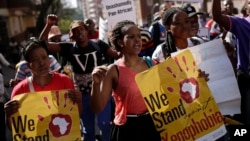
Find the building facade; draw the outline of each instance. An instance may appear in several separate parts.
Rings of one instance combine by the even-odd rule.
[[[22,42],[27,35],[28,37],[30,33],[31,35],[33,30],[36,24],[36,14],[35,12],[31,10],[31,8],[33,4],[28,0],[16,1],[18,0],[0,0],[0,37],[2,41],[7,46],[10,38],[15,38],[17,41]]]

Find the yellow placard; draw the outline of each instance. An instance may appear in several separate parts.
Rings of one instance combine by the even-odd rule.
[[[209,139],[214,140],[225,134],[226,131],[223,122],[223,118],[204,78],[198,77],[198,70],[192,55],[190,51],[187,50],[174,57],[168,59],[164,62],[153,67],[148,70],[138,74],[136,77],[136,81],[154,122],[156,128],[160,133],[163,141],[170,141],[175,140],[184,141],[200,139],[202,140]]]
[[[51,91],[37,92],[25,94],[18,95],[13,98],[18,100],[21,104],[18,112],[11,117],[12,129],[13,140],[18,141],[26,140],[57,141],[80,141],[81,139],[80,126],[80,122],[78,108],[77,103],[73,103],[69,98],[67,94],[67,90],[62,90],[58,91]]]

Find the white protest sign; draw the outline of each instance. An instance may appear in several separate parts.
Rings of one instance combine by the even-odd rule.
[[[226,51],[222,42],[220,39],[216,39],[218,40],[214,40],[192,47],[188,48],[192,53],[196,61],[196,63],[200,69],[206,71],[204,72],[209,73],[209,79],[211,79],[207,82],[210,89],[223,115],[228,115],[239,114],[240,112],[240,102],[241,98],[238,86],[232,65],[227,55]]]
[[[103,0],[102,3],[105,10],[106,10],[108,22],[108,28],[110,29],[118,22],[124,20],[130,20],[136,23],[136,16],[135,11],[136,13],[134,6],[133,0]]]
[[[100,16],[99,21],[99,39],[104,41],[104,42],[108,43],[108,34],[107,36],[108,30],[108,22],[103,20]]]
[[[209,29],[205,27],[203,28],[199,28],[198,35],[200,37],[204,37],[208,39],[210,38],[209,31]]]

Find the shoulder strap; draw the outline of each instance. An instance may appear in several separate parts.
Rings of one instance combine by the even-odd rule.
[[[28,80],[30,92],[35,92],[34,89],[32,82],[32,76],[28,77]]]
[[[166,35],[165,43],[164,41],[161,45],[160,43],[162,51],[162,52],[165,59],[170,56],[172,55],[170,54],[177,51],[173,38],[173,37],[171,32],[167,32]]]
[[[149,68],[151,68],[153,65],[152,60],[150,56],[143,56],[143,60],[145,60]]]
[[[166,46],[165,42],[162,44],[160,44],[163,55],[163,56],[165,59],[169,56],[168,52],[169,52],[168,48]]]
[[[119,70],[117,62],[114,63],[114,64],[116,72],[117,72],[118,80],[119,82]],[[117,86],[117,84],[113,83],[116,85],[113,85],[113,90],[115,90]]]

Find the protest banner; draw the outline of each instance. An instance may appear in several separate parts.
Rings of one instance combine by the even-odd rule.
[[[238,114],[241,112],[240,109],[241,97],[238,86],[237,82],[232,65],[227,55],[227,53],[221,39],[217,39],[192,47],[188,48],[192,53],[195,59],[195,61],[199,68],[209,73],[209,79],[211,79],[207,82],[210,89],[219,107],[219,108],[223,115],[229,115]]]
[[[199,38],[200,37],[205,37],[203,38],[209,39],[210,38],[209,29],[205,27],[201,28],[199,28],[198,33]]]
[[[26,94],[17,95],[13,99],[20,101],[20,107],[17,113],[14,114],[11,118],[12,128],[12,132],[13,140],[17,141],[20,140],[27,140],[32,141],[30,140],[51,141],[80,141],[81,139],[80,126],[80,122],[78,108],[77,103],[72,102],[67,95],[66,90],[62,90],[58,91],[51,91],[37,92]]]
[[[108,24],[107,20],[105,20],[101,17],[99,17],[99,39],[103,41],[108,44],[109,44],[108,39]]]
[[[204,78],[198,76],[198,68],[190,51],[186,50],[175,56],[143,72],[136,75],[136,81],[155,124],[156,129],[160,132],[162,141],[174,140],[185,141],[197,140],[200,141],[215,140],[223,136],[226,132],[223,117],[209,88]]]
[[[130,20],[136,23],[136,12],[134,6],[133,0],[103,0],[102,3],[105,10],[106,10],[108,22],[108,29],[111,30],[114,25],[118,22],[127,19],[125,20]]]

